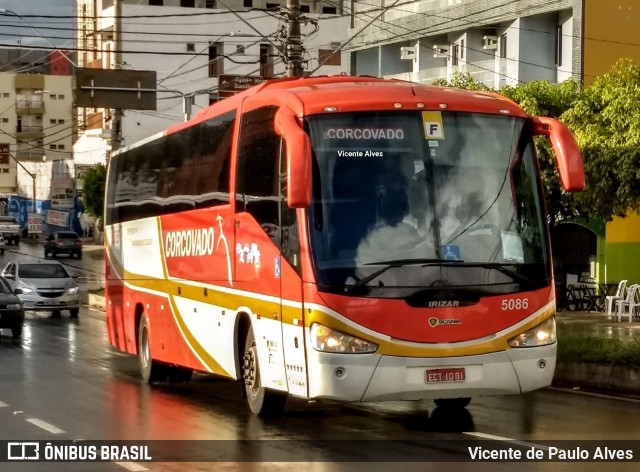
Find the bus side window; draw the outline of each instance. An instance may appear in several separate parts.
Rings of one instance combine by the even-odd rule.
[[[274,117],[278,107],[268,106],[247,112],[242,115],[240,138],[239,142],[236,192],[238,201],[237,205],[238,211],[245,211],[251,214],[276,243],[279,244],[278,218],[279,190],[279,177],[278,172],[281,138],[276,133],[274,127]]]

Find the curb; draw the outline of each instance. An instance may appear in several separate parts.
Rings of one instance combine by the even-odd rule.
[[[555,373],[553,380],[553,386],[573,388],[577,387],[614,393],[631,394],[640,394],[640,367],[636,366],[607,364],[585,363],[575,363],[557,362]]]
[[[105,297],[91,293],[84,293],[82,296],[81,303],[90,307],[98,309],[104,311],[106,303],[105,302]]]

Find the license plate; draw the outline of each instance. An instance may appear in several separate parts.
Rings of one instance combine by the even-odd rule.
[[[465,370],[464,366],[459,368],[447,368],[431,369],[427,369],[425,375],[425,379],[426,383],[454,382],[460,382],[465,380]]]

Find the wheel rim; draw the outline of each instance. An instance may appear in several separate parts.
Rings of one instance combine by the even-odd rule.
[[[251,396],[256,397],[258,394],[260,386],[260,379],[257,358],[256,344],[254,340],[247,351],[245,352],[243,366],[243,376],[247,391]]]
[[[146,327],[143,326],[141,336],[141,350],[140,354],[141,360],[143,367],[147,367],[149,364],[150,352],[148,340],[148,335]]]

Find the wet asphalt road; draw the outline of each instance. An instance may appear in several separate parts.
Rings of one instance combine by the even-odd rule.
[[[505,449],[517,441],[540,445],[544,440],[640,440],[640,402],[550,389],[522,396],[475,399],[466,410],[455,412],[438,411],[431,402],[392,402],[376,404],[309,403],[298,400],[289,401],[284,418],[265,420],[251,416],[241,398],[239,384],[197,374],[190,383],[148,386],[139,379],[136,358],[114,351],[108,344],[103,313],[83,308],[77,321],[66,315],[56,320],[48,314],[28,313],[22,341],[13,343],[7,330],[0,340],[0,440],[230,440],[222,444],[250,462],[231,463],[209,462],[169,463],[154,462],[92,463],[0,463],[0,470],[33,471],[100,471],[149,470],[153,471],[266,470],[326,471],[343,470],[383,471],[392,470],[458,470],[491,471],[513,468],[513,463],[469,462],[468,441],[481,439]],[[64,260],[77,275],[87,276],[86,284],[99,283],[103,255],[97,250],[85,252],[83,260]],[[605,464],[590,462],[518,462],[519,470],[559,470],[602,471]],[[2,256],[4,264],[13,258],[40,257],[41,248],[24,244]],[[429,457],[460,462],[384,462],[384,457]],[[607,463],[606,470],[637,470],[638,463]],[[194,443],[195,453],[208,456],[216,444]],[[350,440],[397,440],[359,446]],[[258,444],[253,440],[282,440]],[[354,462],[334,462],[345,457]],[[264,459],[277,462],[261,463]]]

